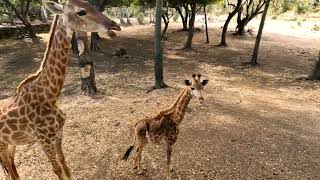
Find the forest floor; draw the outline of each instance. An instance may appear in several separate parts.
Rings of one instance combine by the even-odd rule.
[[[204,44],[204,32],[197,32],[194,39],[193,52],[187,53],[181,50],[186,39],[186,33],[177,31],[180,25],[174,25],[170,27],[167,40],[164,44],[165,60],[165,82],[172,87],[145,93],[153,83],[153,25],[127,27],[118,33],[118,37],[110,39],[104,34],[101,45],[103,51],[92,54],[96,65],[96,77],[99,93],[93,97],[84,96],[80,93],[79,74],[76,59],[72,56],[66,82],[58,106],[68,115],[64,130],[63,146],[67,162],[71,169],[75,179],[163,179],[166,159],[164,146],[147,145],[143,154],[143,165],[147,170],[145,176],[138,176],[132,168],[132,163],[121,161],[121,156],[132,142],[131,129],[136,121],[148,115],[153,115],[161,109],[170,106],[184,86],[183,81],[193,72],[199,72],[210,81],[204,91],[205,105],[200,105],[196,100],[192,100],[185,118],[180,127],[180,134],[173,151],[174,179],[316,179],[320,179],[320,82],[300,80],[310,73],[317,57],[320,44],[319,37],[307,38],[269,33],[264,34],[260,51],[260,66],[252,67],[246,64],[251,57],[255,36],[249,35],[240,38],[228,35],[229,48],[220,48],[215,45],[219,43],[221,28],[210,28],[210,44]],[[13,94],[15,86],[28,75],[36,71],[40,64],[48,38],[48,34],[39,34],[43,41],[40,46],[16,40],[0,40],[0,100]],[[32,180],[57,179],[39,145],[35,145],[19,146],[16,154],[16,162],[21,179]],[[126,48],[130,58],[119,58],[111,55],[118,48]],[[0,170],[0,180],[5,178]]]

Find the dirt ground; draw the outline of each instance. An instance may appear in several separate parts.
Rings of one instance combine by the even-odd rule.
[[[316,59],[320,45],[319,38],[306,38],[266,33],[263,38],[260,53],[260,67],[250,67],[244,63],[250,60],[255,37],[250,35],[240,38],[229,36],[228,41],[230,46],[226,48],[219,48],[215,45],[220,41],[220,28],[210,28],[210,44],[204,44],[204,32],[196,33],[193,46],[195,51],[190,54],[180,50],[186,38],[183,32],[178,32],[179,25],[171,26],[165,46],[165,82],[173,88],[145,92],[153,83],[153,25],[127,27],[113,39],[108,39],[105,34],[101,44],[102,51],[93,55],[96,66],[96,76],[99,92],[95,97],[88,97],[80,94],[79,74],[76,59],[72,57],[64,88],[58,104],[68,116],[65,124],[63,146],[68,164],[72,170],[75,179],[163,179],[165,167],[165,146],[148,145],[143,154],[143,165],[147,170],[145,176],[138,176],[132,168],[131,160],[125,163],[119,159],[132,142],[130,130],[137,120],[147,115],[151,115],[172,104],[183,87],[183,81],[191,72],[199,72],[210,80],[204,91],[205,103],[201,107],[195,99],[191,101],[187,115],[181,125],[179,138],[173,150],[173,163],[175,170],[173,177],[177,179],[320,179],[320,92],[320,82],[298,80],[308,75]],[[41,33],[43,44],[37,46],[15,40],[0,40],[0,100],[13,94],[15,86],[28,74],[36,71],[42,59],[48,36]],[[21,179],[29,180],[57,179],[39,146],[36,144],[28,146],[20,146],[17,151],[16,162]],[[127,48],[130,58],[122,58],[112,57],[112,53],[118,48]],[[5,178],[0,170],[0,180]]]

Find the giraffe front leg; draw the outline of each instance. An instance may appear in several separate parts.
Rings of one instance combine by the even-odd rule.
[[[171,159],[172,149],[172,145],[168,145],[167,148],[167,162],[166,166],[167,164],[166,173],[167,173],[166,175],[168,180],[171,180]]]
[[[15,146],[8,146],[8,144],[2,143],[0,143],[0,163],[4,166],[5,170],[9,173],[9,177],[10,176],[12,180],[20,180],[20,178],[17,172],[14,162],[14,160]]]
[[[8,148],[8,153],[10,160],[11,158],[11,162],[13,173],[14,173],[17,180],[21,179],[20,178],[15,165],[14,158],[16,147],[15,145],[9,145]]]
[[[69,168],[68,167],[65,161],[64,152],[63,154],[62,145],[62,130],[59,134],[59,135],[56,141],[55,142],[55,149],[57,153],[57,158],[60,163],[61,164],[64,171],[68,179],[71,180],[73,179]]]
[[[41,143],[42,147],[42,148],[47,157],[48,157],[49,161],[52,165],[54,173],[58,176],[59,180],[63,180],[63,172],[61,166],[58,161],[57,159],[57,155],[54,143],[50,144]]]

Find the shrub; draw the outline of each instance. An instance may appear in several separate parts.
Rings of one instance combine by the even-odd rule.
[[[318,31],[320,31],[320,25],[314,25],[314,26],[313,30]]]
[[[179,14],[177,13],[175,13],[173,17],[173,21],[176,22],[177,22],[179,18]]]
[[[302,14],[306,13],[309,8],[308,4],[302,1],[301,0],[298,4],[297,8],[297,12],[298,14]]]
[[[141,11],[138,15],[137,20],[139,24],[144,24],[144,22],[145,14],[142,12]]]

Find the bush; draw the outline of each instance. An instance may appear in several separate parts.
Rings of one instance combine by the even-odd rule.
[[[303,14],[307,12],[309,8],[309,4],[308,3],[303,1],[299,1],[298,4],[296,13],[297,12],[299,14]]]
[[[177,22],[179,18],[179,14],[177,13],[175,13],[173,17],[173,21],[176,22]]]
[[[314,26],[313,30],[318,31],[320,31],[320,25],[314,25]]]
[[[144,24],[144,22],[145,14],[142,12],[141,11],[138,15],[137,20],[139,24]]]

